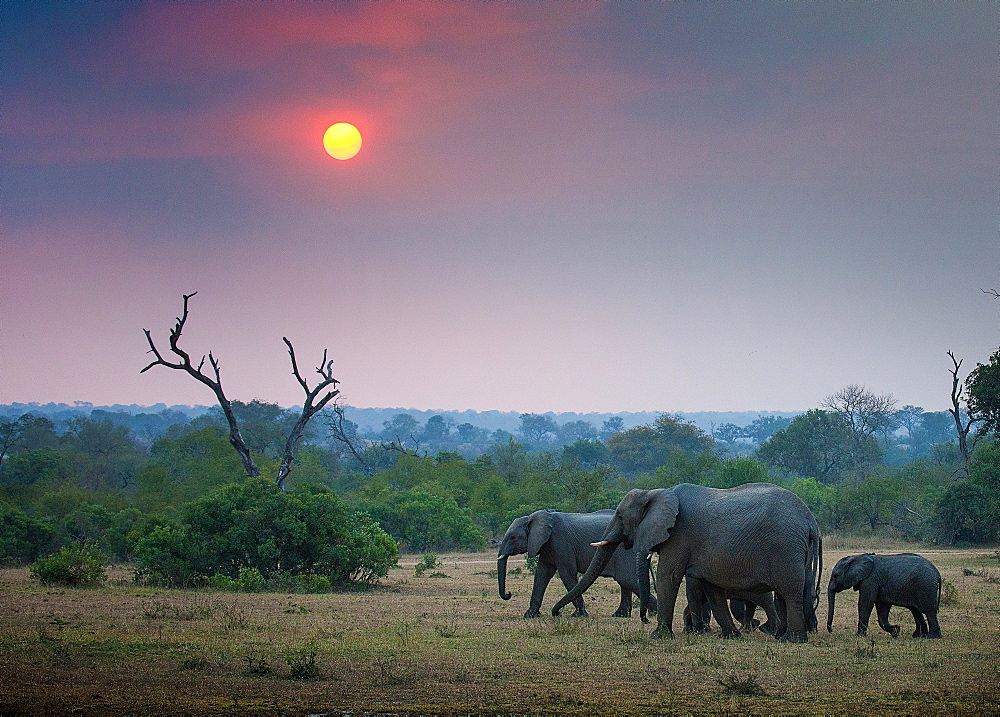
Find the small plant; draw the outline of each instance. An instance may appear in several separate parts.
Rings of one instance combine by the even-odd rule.
[[[859,640],[859,644],[855,647],[854,653],[856,657],[864,659],[877,659],[878,655],[878,647],[876,641],[872,638],[868,638],[867,643]]]
[[[289,668],[289,679],[302,680],[313,679],[319,675],[319,670],[316,664],[317,648],[315,640],[311,640],[304,647],[286,652],[285,660]]]
[[[525,566],[528,571],[533,574],[536,570],[539,560],[538,556],[530,556],[526,558],[526,564]]]
[[[107,559],[102,553],[85,544],[66,546],[50,556],[38,560],[31,568],[31,575],[44,586],[88,587],[102,585],[106,580],[105,568]]]
[[[943,580],[941,585],[940,604],[943,605],[954,605],[958,603],[958,591],[954,584],[947,580]]]
[[[252,647],[242,659],[246,664],[246,668],[244,672],[247,675],[258,676],[267,675],[272,671],[267,657],[262,653]]]
[[[416,565],[414,569],[414,576],[419,577],[429,570],[440,567],[440,563],[437,554],[430,552],[424,554],[421,560]]]
[[[329,578],[323,575],[313,574],[300,574],[295,576],[295,581],[302,592],[309,593],[324,593],[329,591],[331,587],[331,582]]]
[[[733,674],[726,676],[717,682],[724,687],[725,692],[732,694],[746,696],[766,696],[767,692],[759,682],[756,675],[752,673],[748,673],[746,677],[741,679],[737,675]]]

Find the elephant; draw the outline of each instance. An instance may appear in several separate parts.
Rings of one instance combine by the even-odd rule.
[[[508,601],[512,595],[506,589],[506,571],[508,556],[527,553],[531,557],[539,557],[528,610],[524,614],[525,618],[539,617],[544,594],[549,582],[557,571],[567,591],[577,585],[577,575],[588,567],[596,550],[590,543],[598,540],[615,513],[609,509],[588,513],[566,513],[549,510],[539,510],[514,520],[499,543],[497,563],[499,597]],[[630,617],[633,605],[632,594],[639,594],[640,584],[635,571],[642,570],[648,583],[648,562],[637,560],[634,551],[623,548],[613,553],[606,565],[599,571],[601,575],[614,578],[621,588],[620,604],[613,617]],[[573,616],[587,616],[582,597],[574,601],[576,609]],[[650,603],[650,609],[655,610],[655,604]]]
[[[743,630],[748,632],[759,629],[763,632],[773,635],[778,629],[778,620],[772,592],[766,591],[757,593],[727,593],[728,602],[726,606],[720,606],[720,609],[728,609]],[[683,609],[684,633],[702,633],[711,631],[710,622],[712,607],[703,582],[693,578],[685,578],[685,584],[688,605]],[[754,618],[755,611],[759,607],[764,610],[767,620],[764,624]]]
[[[941,634],[937,616],[939,610],[942,581],[939,571],[928,559],[912,553],[881,555],[868,553],[844,557],[834,566],[828,586],[828,613],[827,630],[832,632],[836,594],[851,587],[858,592],[858,618],[857,635],[865,637],[873,606],[876,610],[879,626],[894,637],[898,636],[901,626],[888,624],[889,613],[892,606],[907,607],[916,621],[913,637],[940,638]]]
[[[553,615],[558,615],[562,607],[582,595],[592,584],[619,545],[634,549],[638,556],[656,551],[659,557],[656,575],[657,625],[652,637],[673,637],[673,615],[680,583],[684,577],[702,580],[717,619],[725,636],[739,636],[728,610],[717,609],[727,593],[774,591],[779,624],[776,636],[785,641],[806,642],[808,630],[815,630],[822,560],[822,541],[817,523],[806,505],[791,491],[769,483],[752,483],[725,490],[690,484],[651,490],[631,489],[620,502],[600,541],[593,544],[599,549],[579,583],[554,605]],[[641,572],[640,603],[649,595],[648,578]]]

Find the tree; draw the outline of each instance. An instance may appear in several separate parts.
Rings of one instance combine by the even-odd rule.
[[[895,427],[894,414],[896,400],[891,394],[877,395],[856,384],[851,384],[824,399],[822,406],[843,416],[849,425],[855,444],[859,449],[867,436],[885,435]]]
[[[583,420],[565,422],[558,430],[558,435],[559,439],[564,445],[583,440],[594,440],[598,438],[598,431],[590,422]]]
[[[240,457],[247,475],[252,478],[259,477],[260,472],[241,433],[240,426],[232,404],[223,391],[219,362],[210,351],[207,356],[214,378],[203,372],[207,357],[203,356],[197,366],[193,364],[189,354],[178,346],[188,315],[188,302],[197,292],[183,296],[183,311],[169,334],[169,350],[181,360],[173,362],[166,360],[158,350],[148,329],[142,329],[155,359],[139,372],[142,373],[157,365],[185,372],[211,389],[215,395],[229,425],[229,441]],[[312,389],[299,372],[293,346],[287,338],[283,337],[289,353],[293,374],[305,393],[305,398],[300,414],[288,434],[275,481],[281,491],[292,468],[296,446],[311,418],[339,394],[338,382],[332,375],[332,361],[324,350],[322,363],[315,369],[322,379]]]
[[[990,357],[986,364],[979,364],[969,374],[966,379],[967,405],[970,417],[982,422],[982,431],[1000,433],[1000,347]]]
[[[651,472],[669,461],[671,452],[679,451],[696,455],[711,451],[715,441],[695,425],[683,421],[680,416],[661,414],[652,425],[643,425],[615,434],[608,439],[607,444],[610,460],[623,472],[631,474]]]
[[[908,440],[912,443],[915,432],[921,425],[921,417],[924,412],[924,408],[911,405],[904,405],[902,409],[895,411],[894,418],[897,424],[906,429]]]
[[[732,423],[724,423],[714,428],[712,433],[713,437],[727,443],[734,443],[740,438],[744,436],[744,432],[742,428]]]
[[[558,427],[554,420],[551,416],[531,413],[525,413],[520,415],[521,425],[519,431],[527,443],[535,445],[543,444],[550,436],[556,436],[558,432]]]
[[[603,421],[600,431],[599,436],[601,440],[605,441],[613,435],[624,430],[624,420],[619,416],[611,416]]]
[[[743,430],[743,434],[755,443],[759,445],[768,439],[778,431],[788,427],[792,420],[792,418],[772,416],[759,416]]]
[[[952,360],[953,367],[949,371],[952,377],[951,401],[952,406],[949,410],[954,422],[958,436],[958,442],[959,452],[963,461],[966,475],[968,474],[968,469],[971,453],[975,446],[976,439],[975,435],[970,442],[969,437],[972,427],[979,419],[962,408],[962,404],[966,402],[965,389],[959,377],[960,368],[965,359],[958,360],[950,349],[947,354]]]
[[[868,435],[859,450],[855,442],[855,435],[846,418],[839,413],[816,409],[795,417],[787,428],[779,431],[758,448],[757,457],[763,462],[798,476],[814,478],[823,482],[834,482],[853,470],[861,469],[877,460],[880,451],[874,438]]]

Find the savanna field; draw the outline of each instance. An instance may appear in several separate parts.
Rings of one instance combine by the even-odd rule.
[[[0,713],[14,715],[195,714],[450,714],[827,714],[831,715],[1000,714],[1000,553],[994,549],[927,549],[919,546],[828,537],[825,542],[823,590],[833,564],[847,553],[918,551],[934,562],[945,579],[940,617],[943,640],[913,640],[910,612],[894,607],[890,621],[903,627],[896,640],[878,628],[873,614],[868,638],[855,637],[856,592],[839,594],[833,635],[825,631],[826,603],[819,604],[820,631],[805,644],[782,644],[759,632],[726,642],[713,635],[680,635],[683,594],[678,601],[674,640],[653,640],[638,619],[609,618],[618,603],[617,584],[603,578],[586,594],[590,618],[523,619],[533,579],[522,559],[510,558],[507,587],[514,595],[508,603],[497,597],[495,561],[489,552],[445,554],[432,570],[415,570],[421,556],[405,556],[376,589],[329,594],[243,593],[134,586],[129,568],[111,569],[107,587],[90,589],[45,588],[32,580],[26,567],[0,570]],[[545,614],[563,592],[557,578],[546,593]]]

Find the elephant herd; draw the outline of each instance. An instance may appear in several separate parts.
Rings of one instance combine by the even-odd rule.
[[[822,563],[822,539],[816,522],[807,506],[793,492],[769,483],[752,483],[725,490],[687,484],[661,489],[629,491],[616,509],[577,514],[543,510],[515,519],[498,545],[498,589],[504,601],[512,597],[506,589],[507,562],[510,555],[526,554],[538,560],[526,618],[539,617],[545,589],[556,572],[568,592],[551,608],[554,616],[570,603],[575,605],[574,617],[587,615],[582,595],[601,576],[614,578],[622,594],[614,617],[631,617],[635,595],[643,623],[649,611],[657,613],[653,637],[672,637],[675,606],[682,579],[686,585],[687,607],[683,610],[684,632],[707,632],[713,616],[724,637],[738,637],[744,631],[759,629],[787,642],[805,642],[809,631],[816,631]],[[910,609],[916,625],[914,637],[940,638],[937,616],[941,586],[940,574],[930,562],[916,554],[882,555],[869,554],[845,557],[835,565],[828,587],[828,628],[831,632],[836,593],[853,587],[859,594],[857,635],[865,635],[873,607],[880,627],[896,637],[900,626],[888,624],[889,610],[893,605]],[[762,625],[754,616],[759,607],[767,619]],[[650,559],[654,552],[658,557],[654,576]]]

